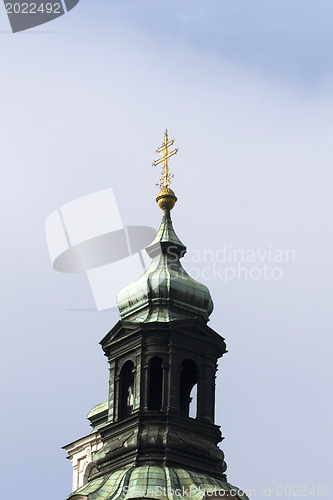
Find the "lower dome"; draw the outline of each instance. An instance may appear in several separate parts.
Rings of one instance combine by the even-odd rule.
[[[72,500],[127,500],[141,498],[147,498],[155,500],[202,500],[207,497],[235,498],[241,500],[248,500],[246,494],[235,486],[204,474],[183,469],[152,465],[132,467],[115,471],[106,476],[93,479],[87,484],[73,492],[68,498]]]

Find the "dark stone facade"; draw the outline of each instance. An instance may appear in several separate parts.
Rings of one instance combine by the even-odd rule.
[[[110,364],[110,374],[108,412],[101,415],[95,415],[91,422],[93,426],[97,426],[103,441],[103,448],[95,454],[94,459],[98,471],[93,478],[128,465],[158,464],[170,467],[179,467],[208,474],[219,479],[225,480],[226,465],[224,461],[224,454],[216,445],[223,439],[219,427],[214,424],[215,392],[215,381],[218,359],[227,351],[224,339],[209,327],[201,317],[170,322],[138,323],[119,321],[100,343]],[[191,390],[197,384],[197,407],[196,419],[188,416]]]

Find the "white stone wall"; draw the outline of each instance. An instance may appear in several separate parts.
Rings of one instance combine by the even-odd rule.
[[[93,456],[98,450],[102,448],[102,441],[99,433],[95,432],[64,447],[68,454],[68,457],[71,461],[73,468],[73,472],[72,491],[74,491],[80,487],[87,483],[89,475],[93,467]]]

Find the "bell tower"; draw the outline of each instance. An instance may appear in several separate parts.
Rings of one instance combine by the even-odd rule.
[[[224,455],[218,444],[223,439],[219,428],[214,421],[215,399],[215,381],[218,359],[227,352],[224,339],[207,325],[213,304],[208,288],[187,275],[180,262],[187,250],[174,231],[170,213],[178,199],[169,186],[171,179],[168,161],[178,150],[169,151],[174,141],[169,140],[166,130],[163,144],[157,151],[162,157],[153,164],[163,166],[159,193],[156,200],[164,215],[157,236],[146,249],[152,260],[150,266],[141,278],[121,290],[116,297],[121,319],[100,342],[109,364],[109,392],[108,401],[94,408],[88,416],[93,428],[92,434],[98,443],[91,456],[91,470],[86,482],[69,496],[74,499],[109,499],[124,495],[123,489],[145,485],[140,494],[134,492],[130,498],[160,498],[157,487],[167,488],[164,499],[171,499],[173,487],[219,488],[224,490],[223,496],[244,496],[237,491],[234,495],[230,494],[232,486],[227,483]],[[78,442],[66,447],[74,464],[76,450],[81,449]],[[196,404],[193,409],[192,394],[196,388]]]

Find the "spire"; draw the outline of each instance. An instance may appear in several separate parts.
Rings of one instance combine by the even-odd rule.
[[[148,269],[141,278],[121,290],[117,297],[117,303],[122,320],[137,322],[152,322],[157,321],[168,322],[181,319],[189,319],[200,316],[206,323],[213,309],[213,303],[208,288],[188,275],[182,266],[180,260],[186,252],[186,248],[176,234],[173,227],[170,212],[177,200],[173,191],[168,187],[171,181],[171,176],[168,165],[169,158],[176,153],[177,149],[171,152],[168,150],[175,140],[168,140],[167,130],[164,135],[164,142],[157,152],[161,153],[161,158],[152,165],[163,164],[162,177],[159,184],[161,188],[156,200],[164,213],[158,233],[153,241],[146,249],[152,261]]]

